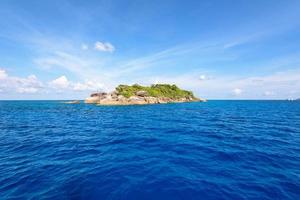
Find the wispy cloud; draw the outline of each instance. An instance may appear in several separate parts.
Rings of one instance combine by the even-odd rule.
[[[107,42],[103,42],[97,41],[94,46],[95,46],[95,49],[99,51],[107,52],[111,52],[111,53],[115,51],[115,48],[111,43]]]
[[[228,49],[232,48],[249,43],[253,42],[267,36],[268,34],[268,32],[264,31],[265,32],[259,31],[261,32],[257,32],[246,35],[235,37],[224,44],[224,49]]]
[[[38,58],[34,59],[34,63],[41,67],[42,68],[48,69],[57,67],[65,69],[72,73],[79,76],[83,78],[87,78],[95,75],[95,71],[91,67],[95,65],[95,61],[91,59],[82,57],[83,56],[76,56],[76,54],[72,55],[72,54],[60,51],[57,51],[53,53],[48,53],[48,54]]]

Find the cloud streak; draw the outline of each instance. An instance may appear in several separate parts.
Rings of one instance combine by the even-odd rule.
[[[103,42],[97,41],[94,46],[95,50],[100,51],[106,52],[110,52],[111,53],[115,51],[115,48],[111,43],[107,42]]]

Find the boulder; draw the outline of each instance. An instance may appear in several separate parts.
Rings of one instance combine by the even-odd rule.
[[[158,103],[160,103],[160,104],[173,102],[171,98],[167,97],[162,97],[158,98]]]
[[[117,91],[114,91],[110,94],[113,99],[117,99],[118,97],[118,95]]]
[[[107,93],[103,92],[99,92],[97,93],[93,93],[89,96],[92,97],[99,97],[107,95]]]
[[[128,103],[133,105],[136,104],[147,104],[146,100],[144,98],[136,96],[131,96],[130,98],[129,96]]]
[[[184,97],[182,98],[181,98],[177,101],[180,102],[185,102],[190,100]]]
[[[147,91],[139,90],[141,91],[137,91],[136,94],[137,96],[144,97],[148,96],[148,92]]]
[[[149,104],[154,104],[158,103],[158,99],[155,97],[145,97],[145,101]]]
[[[94,97],[90,97],[86,98],[84,102],[88,104],[92,104],[97,103],[99,102],[100,98],[99,96],[92,96]]]

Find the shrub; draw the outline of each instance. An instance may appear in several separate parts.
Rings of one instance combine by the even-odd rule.
[[[145,91],[150,95],[148,96],[159,97],[166,97],[174,99],[185,98],[195,98],[192,92],[190,91],[183,90],[179,88],[175,85],[165,84],[154,84],[149,87],[147,86],[143,86],[136,84],[135,84],[131,86],[127,85],[119,85],[116,89],[117,92],[122,95],[128,98],[129,97],[135,95],[137,91],[141,91],[141,90]]]

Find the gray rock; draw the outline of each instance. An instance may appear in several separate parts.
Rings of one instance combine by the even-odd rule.
[[[99,97],[107,95],[107,93],[103,92],[99,92],[97,93],[93,93],[89,96],[92,97]]]
[[[144,97],[148,96],[148,92],[146,91],[140,90],[142,91],[137,91],[136,94],[137,96]]]

